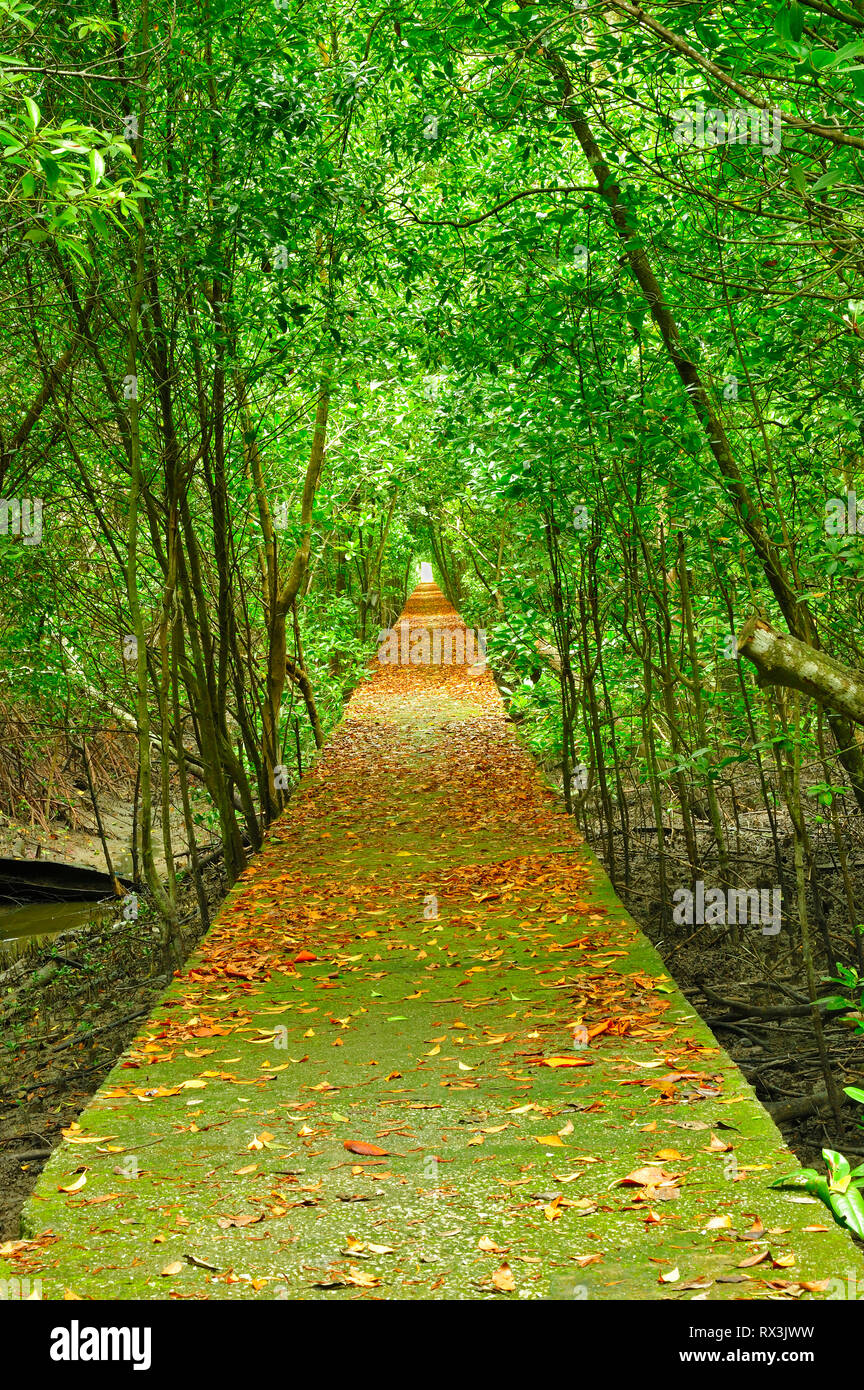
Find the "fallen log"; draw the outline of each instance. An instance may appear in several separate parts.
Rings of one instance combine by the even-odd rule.
[[[831,1111],[831,1100],[825,1091],[819,1091],[807,1096],[801,1096],[785,1102],[771,1102],[765,1103],[765,1108],[775,1123],[780,1123],[801,1117],[816,1112]]]
[[[759,687],[773,684],[795,689],[827,705],[856,723],[864,724],[864,674],[817,649],[789,635],[778,632],[762,619],[754,615],[745,624],[737,638],[737,651],[755,666]]]

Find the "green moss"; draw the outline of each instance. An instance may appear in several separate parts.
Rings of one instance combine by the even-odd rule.
[[[51,1158],[25,1211],[25,1235],[54,1232],[40,1269],[44,1297],[183,1298],[693,1298],[692,1281],[705,1279],[710,1299],[777,1296],[767,1281],[843,1280],[860,1258],[842,1231],[807,1232],[823,1213],[767,1186],[795,1162],[744,1078],[682,996],[564,817],[556,814],[535,773],[536,806],[510,805],[505,791],[527,757],[499,718],[488,735],[505,765],[506,785],[489,791],[490,815],[454,821],[452,756],[466,758],[482,707],[428,699],[403,704],[382,735],[402,751],[371,787],[350,763],[369,724],[349,717],[269,838],[253,874],[235,887],[210,934],[82,1116],[79,1136],[103,1136],[99,1144],[64,1143]],[[270,978],[204,977],[226,941],[239,967],[263,941],[272,952]],[[582,1016],[591,1027],[609,1013],[638,1020],[627,1032],[598,1034],[583,1052],[574,1052],[571,1028]],[[662,1167],[681,1181],[651,1194],[620,1180],[646,1166]],[[200,1020],[220,1020],[228,1035],[165,1039],[165,1027],[209,1028]],[[383,1161],[350,1153],[345,1140],[388,1149]],[[506,1261],[516,1290],[501,1294],[490,1280]],[[592,1065],[550,1068],[537,1063],[552,1056],[587,1059]],[[149,1100],[113,1093],[134,1088],[178,1092]],[[320,957],[290,973],[298,943]],[[84,1164],[87,1182],[77,1193],[60,1192]],[[488,763],[482,740],[476,776],[500,776]],[[438,895],[440,919],[422,915],[429,893]],[[764,1249],[766,1261],[742,1270],[741,1262]],[[652,1083],[672,1071],[684,1075],[662,1088]],[[147,1042],[164,1058],[144,1064]],[[753,1237],[754,1212],[766,1234]]]

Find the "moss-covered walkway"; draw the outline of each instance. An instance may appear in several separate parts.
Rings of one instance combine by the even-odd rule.
[[[471,665],[381,664],[355,692],[341,724],[187,967],[49,1163],[25,1212],[25,1240],[4,1271],[42,1279],[42,1297],[168,1299],[825,1298],[824,1282],[862,1268],[855,1248],[820,1206],[767,1187],[795,1162],[741,1074],[675,987],[515,737],[489,671]],[[405,610],[411,628],[461,626],[435,585],[422,585]]]

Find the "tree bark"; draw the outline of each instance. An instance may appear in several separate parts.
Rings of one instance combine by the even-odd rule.
[[[824,703],[857,724],[864,724],[864,674],[839,662],[824,652],[787,634],[778,632],[762,619],[752,615],[737,638],[738,652],[756,666],[759,686],[778,685],[797,690]]]

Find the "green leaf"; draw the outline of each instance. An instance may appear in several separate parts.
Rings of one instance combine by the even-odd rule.
[[[840,1153],[826,1148],[822,1150],[822,1156],[828,1168],[831,1181],[833,1183],[849,1178],[851,1171],[851,1166],[848,1160]]]
[[[804,1189],[814,1192],[816,1184],[820,1181],[827,1184],[826,1180],[813,1169],[800,1169],[776,1180],[769,1185],[773,1189]]]
[[[54,160],[48,156],[39,155],[39,162],[45,175],[46,181],[51,192],[55,191],[59,184],[62,171],[60,165]]]
[[[816,193],[824,191],[830,188],[844,177],[841,170],[836,169],[830,169],[813,184],[810,190],[811,193]]]
[[[859,1190],[855,1187],[851,1187],[843,1193],[832,1193],[830,1201],[831,1209],[839,1223],[843,1225],[860,1238],[864,1239],[864,1201]]]

